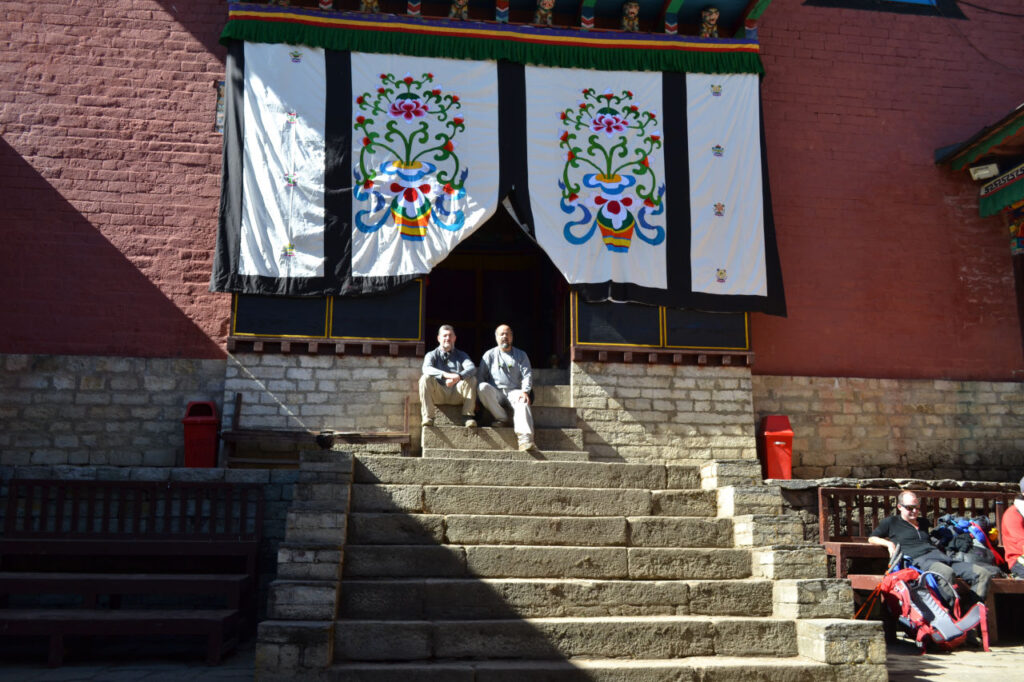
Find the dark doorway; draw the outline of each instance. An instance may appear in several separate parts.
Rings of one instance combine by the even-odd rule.
[[[436,340],[436,330],[442,324],[451,324],[456,330],[458,346],[478,362],[484,351],[494,346],[494,329],[500,324],[509,324],[514,330],[516,346],[524,350],[536,368],[566,366],[568,353],[568,285],[546,255],[516,224],[502,208],[492,218],[462,243],[440,264],[434,268],[427,279],[425,299],[425,335],[429,348]]]

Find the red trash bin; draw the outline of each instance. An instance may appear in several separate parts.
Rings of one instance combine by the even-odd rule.
[[[214,402],[196,401],[187,403],[185,416],[182,421],[184,428],[184,462],[186,467],[215,467],[217,462],[219,420]]]
[[[792,479],[792,445],[794,433],[790,425],[788,417],[783,415],[771,415],[763,417],[761,424],[759,442],[763,474],[765,479]]]

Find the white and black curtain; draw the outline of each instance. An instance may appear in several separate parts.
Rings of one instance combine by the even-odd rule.
[[[348,52],[289,45],[234,42],[229,51],[224,174],[220,226],[211,288],[216,291],[296,295],[357,295],[386,290],[427,273],[503,205],[587,301],[627,301],[717,311],[786,313],[769,198],[756,74],[697,74],[615,71],[526,66],[512,63]]]

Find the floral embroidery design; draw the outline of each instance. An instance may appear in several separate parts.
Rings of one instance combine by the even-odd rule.
[[[657,116],[633,103],[634,94],[626,89],[619,94],[608,91],[599,94],[593,87],[582,90],[583,101],[561,112],[560,116],[564,130],[560,137],[560,148],[566,151],[565,161],[558,184],[562,194],[560,208],[567,216],[581,216],[564,224],[563,235],[570,244],[578,245],[587,242],[598,229],[608,250],[617,253],[627,253],[634,236],[652,245],[658,245],[666,239],[664,227],[649,224],[646,219],[663,214],[665,185],[660,185],[649,161],[649,156],[663,145],[660,131],[648,131],[657,123]]]
[[[365,233],[375,233],[391,218],[404,241],[423,241],[429,226],[451,231],[463,229],[465,222],[464,212],[454,206],[467,195],[464,186],[469,170],[460,168],[461,162],[455,151],[455,136],[465,130],[464,118],[456,113],[462,107],[458,95],[446,93],[435,85],[433,73],[426,73],[417,79],[408,74],[400,79],[387,72],[380,75],[380,85],[375,92],[365,92],[356,98],[357,113],[354,128],[361,141],[358,163],[353,169],[356,184],[355,199],[370,203],[370,208],[358,211],[355,217],[356,228]],[[372,154],[386,153],[386,160],[373,165]]]

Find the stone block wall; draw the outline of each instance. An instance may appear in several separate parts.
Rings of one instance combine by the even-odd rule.
[[[573,406],[577,408],[586,446],[595,457],[628,461],[721,460],[754,459],[756,455],[752,414],[751,376],[748,368],[602,363],[574,363],[571,372]]]
[[[415,435],[419,430],[417,382],[421,373],[422,358],[413,357],[381,357],[244,353],[229,356],[222,396],[226,411],[224,422],[229,423],[233,414],[235,393],[242,393],[243,399],[239,425],[244,428],[305,428],[315,430],[328,428],[339,431],[400,431],[405,429],[405,409],[408,401],[410,431]]]
[[[7,500],[7,482],[12,478],[32,478],[115,481],[119,480],[174,481],[222,481],[232,483],[255,483],[263,485],[264,513],[258,564],[260,580],[258,599],[260,618],[264,616],[269,585],[276,576],[278,547],[285,538],[287,513],[294,495],[293,490],[299,476],[298,470],[277,470],[255,469],[237,470],[218,468],[173,468],[169,467],[43,465],[39,466],[0,466],[0,500]],[[7,505],[0,504],[0,528]]]
[[[189,401],[213,401],[219,405],[223,394],[224,360],[8,354],[0,357],[0,465],[92,465],[173,467],[184,463],[184,433],[181,421]]]
[[[753,377],[753,398],[756,421],[769,414],[788,415],[794,432],[793,476],[800,479],[833,476],[860,478],[884,477],[994,481],[1017,481],[1024,472],[1024,383],[1011,382],[757,376]]]

